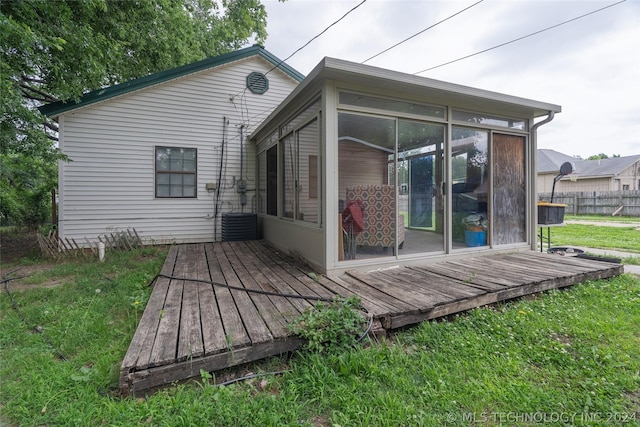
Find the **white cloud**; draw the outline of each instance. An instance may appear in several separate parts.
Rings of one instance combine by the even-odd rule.
[[[640,54],[640,2],[628,1],[621,4],[545,32],[465,60],[420,74],[428,77],[506,93],[561,105],[564,109],[552,122],[539,129],[539,148],[552,148],[570,155],[588,156],[599,153],[628,155],[640,154]],[[616,1],[518,1],[485,1],[405,43],[371,60],[366,64],[412,73],[503,43],[614,3]],[[427,27],[473,4],[474,0],[454,1],[369,0],[288,61],[289,65],[306,74],[325,56],[360,62]],[[265,49],[283,59],[358,4],[361,0],[289,0],[283,3],[275,0],[264,0],[268,13],[268,37]]]

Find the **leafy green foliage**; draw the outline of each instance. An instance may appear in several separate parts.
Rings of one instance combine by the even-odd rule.
[[[359,309],[361,302],[359,298],[354,296],[346,298],[335,297],[333,301],[329,303],[319,302],[313,307],[306,310],[289,324],[289,329],[295,334],[307,340],[307,348],[312,351],[316,351],[345,349],[355,345],[359,336],[363,333],[366,320]]]
[[[598,154],[589,156],[586,160],[591,160],[608,159],[609,157],[606,153],[600,153]],[[611,157],[613,158],[620,157],[622,156],[614,154]]]
[[[53,178],[56,174],[56,162],[48,162],[41,158],[32,158],[22,153],[0,154],[0,181],[2,188],[0,195],[0,225],[8,225],[27,226],[33,229],[50,217],[50,189],[55,188],[55,183]]]
[[[33,206],[22,206],[22,198],[40,198],[25,204],[30,205],[47,204],[48,189],[55,188],[57,160],[66,160],[57,147],[57,123],[39,113],[38,106],[59,100],[77,100],[84,92],[119,83],[237,49],[252,39],[261,44],[266,38],[266,12],[260,0],[150,0],[128,1],[106,0],[3,0],[0,4],[0,54],[0,92],[2,96],[0,107],[0,168],[3,172],[0,182],[2,193],[11,189],[15,194],[3,198],[3,221],[14,224],[34,221],[21,216],[33,210]],[[34,191],[33,184],[13,176],[22,172],[13,166],[16,161],[37,171],[32,178],[36,187],[47,187],[42,191]]]

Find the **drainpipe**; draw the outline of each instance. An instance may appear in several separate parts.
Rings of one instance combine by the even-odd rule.
[[[530,131],[531,138],[533,147],[536,147],[531,153],[533,169],[531,173],[532,179],[532,190],[530,198],[530,206],[537,206],[537,167],[536,169],[537,161],[537,130],[539,127],[552,121],[556,112],[549,110],[547,118],[533,125]],[[531,250],[537,250],[537,246],[536,242],[537,236],[537,209],[534,209],[534,213],[530,227],[531,245]]]
[[[240,179],[237,184],[237,191],[240,196],[241,213],[243,213],[244,207],[247,203],[247,197],[246,193],[247,189],[246,186],[246,181],[244,175],[244,123],[240,127]]]

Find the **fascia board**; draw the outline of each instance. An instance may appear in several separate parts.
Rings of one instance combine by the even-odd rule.
[[[437,101],[446,105],[462,108],[469,108],[475,110],[500,111],[522,113],[527,113],[527,118],[546,116],[550,111],[561,113],[561,106],[553,104],[462,85],[404,73],[332,58],[325,58],[325,75],[336,80],[348,80],[371,86],[414,93],[419,92],[430,98],[430,102]]]
[[[243,49],[203,60],[193,63],[156,73],[116,85],[92,91],[82,95],[78,101],[60,101],[42,106],[38,108],[41,113],[54,118],[64,113],[112,98],[170,81],[175,79],[256,55],[260,56],[291,77],[298,82],[303,80],[304,76],[291,67],[284,63],[260,46],[257,45]]]

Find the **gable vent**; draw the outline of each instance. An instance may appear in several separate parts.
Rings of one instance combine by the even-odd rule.
[[[246,86],[252,93],[257,94],[264,94],[269,88],[269,82],[266,76],[262,73],[256,72],[251,72],[246,78]]]

